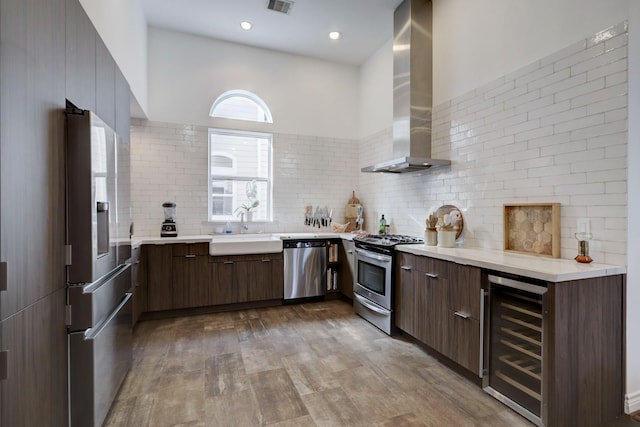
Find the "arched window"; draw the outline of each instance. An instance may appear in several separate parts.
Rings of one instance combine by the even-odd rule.
[[[228,118],[232,119],[252,121],[256,122],[273,123],[271,113],[264,101],[256,95],[248,91],[242,90],[232,90],[224,93],[215,100],[209,112],[210,117]]]
[[[211,128],[209,132],[209,197],[209,221],[224,221],[237,219],[243,212],[245,219],[252,217],[254,221],[270,221],[272,209],[272,135],[268,133],[261,133],[242,130]],[[271,114],[265,103],[253,93],[242,90],[228,91],[218,97],[211,107],[210,116],[215,117],[271,123]],[[247,216],[247,210],[252,214]]]

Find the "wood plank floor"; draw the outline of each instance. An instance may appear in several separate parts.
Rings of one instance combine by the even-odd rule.
[[[106,421],[106,426],[312,426],[533,426],[529,422],[432,358],[416,345],[400,338],[389,337],[353,313],[350,304],[338,300],[142,322],[137,326],[134,336],[134,362]]]

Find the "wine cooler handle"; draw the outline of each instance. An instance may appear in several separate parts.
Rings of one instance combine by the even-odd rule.
[[[479,338],[480,345],[479,352],[479,368],[480,378],[483,378],[484,374],[484,345],[485,339],[484,335],[485,313],[485,302],[488,296],[488,292],[480,288],[480,310],[479,317],[480,321],[479,323],[480,327]]]

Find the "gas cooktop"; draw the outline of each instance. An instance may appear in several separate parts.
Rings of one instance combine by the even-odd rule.
[[[386,234],[382,235],[378,235],[370,234],[371,235],[359,236],[355,236],[353,241],[360,242],[378,246],[391,247],[400,244],[419,244],[423,243],[423,239],[411,236],[405,235]]]

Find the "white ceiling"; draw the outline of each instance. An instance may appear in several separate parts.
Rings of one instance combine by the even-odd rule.
[[[392,37],[393,12],[402,0],[295,0],[288,15],[267,9],[268,0],[142,0],[149,25],[257,47],[270,49],[347,64],[360,65],[383,44]],[[335,30],[342,32],[342,38],[336,41],[328,39],[328,33]],[[253,24],[253,30],[243,31],[238,24],[245,20]]]

